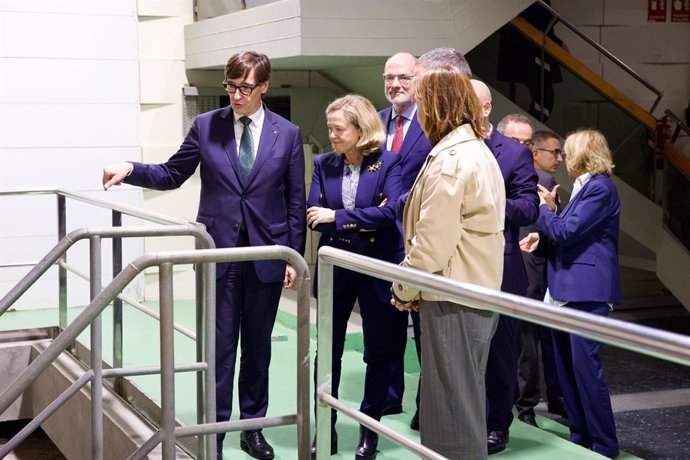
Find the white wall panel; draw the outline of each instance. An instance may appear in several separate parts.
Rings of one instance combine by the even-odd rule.
[[[102,15],[111,16],[125,16],[132,17],[135,13],[137,2],[136,0],[102,0],[98,1],[88,0],[3,0],[0,6],[0,11],[32,13],[34,14],[38,13],[42,14],[49,13],[80,16]],[[171,3],[175,0],[164,0]],[[144,0],[139,0],[140,3]]]
[[[139,104],[54,104],[46,103],[44,104],[4,104],[0,116],[0,123],[2,131],[2,146],[6,148],[67,147],[99,147],[122,146],[139,146]]]
[[[65,104],[84,103],[93,104],[122,103],[138,104],[137,90],[138,80],[137,76],[138,65],[136,60],[31,59],[21,58],[0,58],[0,66],[2,70],[0,77],[0,103],[36,103]]]
[[[89,147],[63,149],[53,148],[32,148],[18,149],[14,148],[0,149],[0,182],[3,188],[15,188],[45,186],[50,185],[72,190],[100,190],[103,166],[119,162],[126,158],[137,161],[140,156],[138,147],[127,147],[93,148]]]
[[[0,27],[3,37],[1,44],[2,55],[6,57],[68,59],[118,59],[131,60],[137,58],[136,48],[137,38],[136,18],[132,16],[66,15],[60,14],[0,12]]]

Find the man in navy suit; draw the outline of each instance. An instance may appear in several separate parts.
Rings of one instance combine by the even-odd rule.
[[[231,106],[199,115],[178,151],[164,164],[125,163],[104,168],[103,188],[125,183],[161,190],[178,189],[200,166],[201,188],[197,221],[204,224],[218,248],[272,245],[285,245],[303,254],[305,242],[305,204],[304,157],[300,128],[262,106],[262,97],[269,88],[271,67],[267,56],[254,52],[244,52],[232,55],[226,64],[224,86],[230,97]],[[297,279],[295,270],[282,261],[267,261],[223,263],[217,265],[216,388],[218,421],[228,421],[231,415],[234,373],[239,339],[241,334],[241,352],[238,391],[241,420],[266,416],[268,404],[268,371],[271,355],[271,336],[282,288],[291,288]],[[258,430],[241,433],[241,448],[255,459],[274,459],[273,449]],[[218,434],[219,458],[224,434]]]
[[[401,176],[403,193],[409,192],[429,152],[431,147],[418,122],[416,114],[417,108],[413,98],[412,81],[417,60],[411,53],[401,52],[390,57],[385,64],[383,77],[385,96],[392,106],[379,112],[386,132],[386,142],[382,149],[399,154],[401,159]],[[404,388],[404,356],[407,340],[407,324],[395,333],[396,360],[391,369],[391,381],[383,415],[387,415],[401,413]],[[413,311],[412,315],[415,341],[418,359],[420,358],[419,337],[419,314]],[[418,430],[418,415],[416,411],[411,422],[411,427]],[[417,409],[419,404],[419,391],[417,391]]]
[[[549,412],[567,418],[567,412],[556,369],[551,329],[531,322],[518,320],[516,328],[519,354],[518,367],[518,393],[515,403],[520,421],[537,427],[534,408],[540,402],[541,390],[539,367],[539,351],[540,347],[544,379],[546,385],[547,407]],[[503,118],[496,128],[503,134],[514,139],[531,141],[534,165],[539,178],[538,184],[552,191],[557,183],[553,175],[563,160],[561,142],[557,135],[549,131],[537,131],[533,133],[530,121],[522,114],[511,114]],[[530,298],[543,301],[546,290],[546,280],[545,257],[523,251],[522,254],[529,282],[526,295]],[[520,228],[520,241],[530,233],[538,231],[536,224]]]
[[[504,265],[502,291],[524,296],[528,285],[526,272],[519,245],[519,229],[534,222],[538,215],[537,175],[535,171],[530,149],[501,134],[490,125],[488,119],[492,107],[490,90],[485,84],[477,80],[472,80],[473,86],[481,104],[487,136],[485,141],[496,158],[504,179],[506,192],[506,203]],[[512,412],[517,382],[517,342],[515,332],[515,319],[501,314],[490,348],[486,376],[487,402],[487,431],[488,453],[493,454],[505,450],[509,437],[509,428],[513,418]]]

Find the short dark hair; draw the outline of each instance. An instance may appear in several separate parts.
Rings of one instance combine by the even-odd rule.
[[[462,73],[469,77],[473,75],[469,64],[462,54],[453,48],[447,47],[439,47],[422,54],[417,60],[417,65],[426,68],[433,68],[441,66],[452,66],[457,68]]]
[[[556,134],[550,131],[546,130],[540,130],[534,132],[532,136],[532,142],[534,146],[540,146],[544,144],[547,140],[551,139],[555,139],[561,141],[560,137]]]
[[[228,60],[225,67],[225,76],[226,80],[242,78],[246,78],[253,68],[255,78],[257,84],[261,84],[270,80],[271,74],[271,67],[269,59],[266,55],[252,51],[247,51],[233,54]]]

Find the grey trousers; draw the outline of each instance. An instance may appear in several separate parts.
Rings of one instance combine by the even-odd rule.
[[[451,459],[487,459],[487,451],[485,373],[490,343],[495,330],[498,318],[496,314],[463,306],[455,303],[422,300],[419,307],[422,345],[421,376],[420,433],[422,444]]]

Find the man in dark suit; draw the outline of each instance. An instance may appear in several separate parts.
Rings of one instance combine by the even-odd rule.
[[[506,193],[506,202],[504,268],[501,291],[524,296],[527,288],[527,277],[519,246],[519,228],[532,223],[536,220],[538,213],[537,177],[529,148],[516,142],[493,129],[488,120],[491,109],[491,94],[489,88],[483,83],[477,80],[472,80],[473,86],[481,104],[485,127],[488,136],[485,141],[495,157],[504,178]],[[487,404],[487,431],[488,453],[493,454],[505,450],[509,435],[509,428],[513,419],[512,410],[517,382],[517,343],[515,333],[515,319],[501,314],[496,331],[492,339],[488,360],[486,376]]]
[[[305,243],[305,192],[303,147],[299,128],[263,106],[262,97],[269,89],[271,66],[266,55],[253,52],[244,52],[232,55],[226,64],[224,86],[230,97],[231,106],[199,115],[178,151],[164,164],[125,163],[104,168],[103,188],[125,183],[161,190],[177,189],[201,166],[201,188],[197,221],[204,224],[218,248],[272,245],[284,245],[303,253]],[[271,355],[271,336],[282,288],[291,288],[297,279],[295,270],[281,261],[269,260],[252,262],[223,263],[217,265],[216,388],[218,421],[228,421],[231,415],[234,372],[240,333],[242,337],[238,390],[241,419],[264,417],[268,406],[268,371]],[[258,430],[241,433],[241,448],[254,458],[274,459],[273,449]],[[219,459],[224,434],[218,434]]]
[[[417,60],[411,53],[400,52],[390,57],[385,64],[383,78],[386,98],[393,106],[378,112],[386,131],[386,142],[382,149],[399,154],[401,159],[401,177],[404,193],[409,192],[429,152],[431,147],[418,122],[416,114],[417,108],[413,98],[412,80]],[[388,415],[401,413],[404,388],[404,357],[407,340],[407,329],[406,325],[394,335],[396,361],[391,368],[391,381],[383,415]],[[419,313],[412,312],[414,335],[418,359],[420,358],[419,337]],[[411,423],[412,429],[418,429],[418,414],[417,409]],[[419,391],[417,391],[416,403],[419,407]]]
[[[540,344],[546,390],[548,412],[567,418],[567,412],[555,365],[552,337],[550,329],[527,321],[518,320],[516,328],[519,354],[518,367],[518,393],[515,404],[518,410],[518,420],[537,427],[534,410],[540,399],[539,348]],[[539,178],[539,184],[551,191],[556,184],[554,174],[563,159],[561,152],[561,142],[557,135],[549,131],[538,131],[533,134],[531,124],[527,118],[519,114],[505,116],[498,125],[498,130],[508,137],[522,139],[528,131],[535,168]],[[528,279],[527,297],[543,301],[546,288],[545,257],[526,252],[522,252]],[[520,229],[520,240],[530,233],[538,231],[535,224]]]

